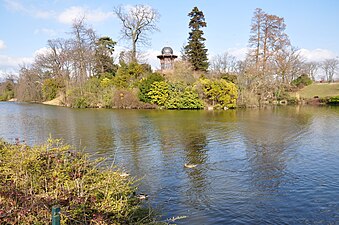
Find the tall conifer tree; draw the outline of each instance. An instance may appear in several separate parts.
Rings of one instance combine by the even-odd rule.
[[[187,15],[191,18],[189,23],[189,27],[191,30],[189,33],[188,43],[185,47],[185,56],[187,60],[191,63],[194,69],[194,70],[207,71],[208,65],[207,51],[208,51],[205,46],[204,41],[206,40],[203,36],[204,32],[200,29],[207,26],[206,25],[206,24],[204,15],[202,11],[201,11],[196,7],[194,7],[190,13]]]

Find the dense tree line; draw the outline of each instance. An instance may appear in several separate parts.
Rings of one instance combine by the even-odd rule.
[[[316,80],[316,74],[321,68],[325,75],[321,78],[323,81],[334,82],[334,77],[338,70],[339,61],[336,59],[328,59],[321,62],[307,62],[300,54],[297,48],[292,45],[288,36],[285,32],[286,26],[284,18],[266,13],[258,7],[254,12],[251,23],[250,35],[248,43],[249,48],[245,60],[238,60],[227,52],[214,56],[210,62],[210,73],[216,77],[222,77],[227,80],[233,81],[238,85],[239,91],[239,96],[238,103],[245,106],[266,104],[271,101],[289,98],[288,92],[309,84]]]
[[[122,25],[121,31],[122,37],[130,42],[132,50],[120,52],[118,63],[114,62],[113,55],[116,42],[109,37],[99,37],[93,29],[85,23],[84,18],[74,21],[68,38],[48,40],[47,45],[47,51],[36,56],[32,65],[21,65],[19,79],[10,78],[0,84],[0,100],[6,100],[15,97],[20,101],[27,101],[40,102],[51,100],[58,97],[63,105],[80,108],[91,107],[124,108],[152,108],[183,109],[218,108],[233,108],[239,105],[245,106],[266,104],[267,102],[288,98],[288,92],[292,90],[309,84],[316,79],[317,72],[321,70],[325,73],[321,80],[333,82],[338,69],[339,61],[335,59],[328,59],[321,63],[307,62],[301,57],[298,49],[294,47],[285,31],[286,27],[284,18],[266,13],[261,9],[255,9],[251,22],[250,35],[248,43],[249,48],[245,60],[238,60],[228,52],[221,53],[215,56],[208,61],[203,28],[207,26],[203,12],[196,7],[188,14],[189,20],[188,26],[190,30],[187,44],[183,48],[181,60],[175,62],[173,70],[164,73],[152,71],[150,65],[141,63],[136,47],[150,43],[150,33],[158,30],[156,24],[160,16],[158,12],[148,6],[138,5],[131,8],[116,7],[114,11]]]
[[[138,63],[137,50],[138,43],[145,44],[149,40],[147,33],[157,30],[156,23],[159,17],[158,12],[146,6],[138,5],[125,11],[122,7],[115,8],[115,12],[122,23],[122,31],[124,38],[131,41],[131,51],[120,52],[119,63],[115,64],[112,56],[116,42],[109,37],[98,37],[94,30],[86,24],[84,19],[74,20],[68,38],[49,40],[47,44],[47,50],[37,56],[31,65],[22,65],[20,72],[20,76],[16,85],[16,96],[19,101],[26,101],[41,102],[51,100],[58,97],[63,105],[79,108],[95,107],[118,108],[152,108],[181,109],[200,109],[211,106],[217,108],[234,108],[237,96],[237,89],[235,84],[219,79],[208,79],[202,75],[206,73],[208,65],[206,51],[203,43],[199,48],[193,48],[188,51],[189,60],[176,62],[173,70],[165,74],[153,72],[148,64]],[[204,41],[200,27],[206,26],[202,12],[195,7],[189,15],[192,19],[189,25],[192,29],[192,42],[187,46],[193,46],[197,45],[196,41]],[[196,55],[193,51],[200,51],[205,54],[201,63],[196,60],[201,54]],[[198,75],[196,71],[204,72]],[[8,90],[12,90],[8,85]]]

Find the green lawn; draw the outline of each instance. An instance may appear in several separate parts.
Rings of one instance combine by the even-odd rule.
[[[312,98],[315,96],[323,97],[332,96],[339,96],[339,83],[317,83],[307,86],[296,93],[301,97],[304,98]]]

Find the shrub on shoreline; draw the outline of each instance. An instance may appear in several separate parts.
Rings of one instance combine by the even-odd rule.
[[[23,145],[8,144],[0,140],[0,220],[7,224],[51,224],[51,209],[53,205],[61,205],[61,224],[124,224],[147,223],[153,222],[154,214],[143,208],[134,194],[136,190],[135,181],[128,177],[122,177],[119,172],[108,168],[97,168],[104,159],[89,160],[88,156],[82,152],[73,150],[71,146],[63,144],[60,140],[49,139],[46,144],[34,147]]]

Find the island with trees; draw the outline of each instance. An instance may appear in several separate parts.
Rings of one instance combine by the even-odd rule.
[[[130,42],[130,51],[121,51],[117,64],[113,58],[116,42],[109,37],[99,37],[94,30],[86,22],[85,18],[79,18],[73,22],[68,38],[58,38],[47,41],[48,51],[37,55],[31,65],[21,65],[19,77],[9,76],[0,86],[0,100],[9,100],[14,98],[24,102],[44,102],[77,108],[123,108],[130,109],[151,108],[174,109],[223,109],[239,107],[253,107],[282,102],[295,103],[301,101],[300,95],[294,93],[303,87],[315,83],[315,74],[321,68],[324,73],[324,80],[332,84],[339,64],[337,59],[328,59],[321,63],[311,62],[305,62],[285,32],[286,26],[284,18],[264,12],[261,8],[255,9],[252,19],[248,44],[249,48],[245,60],[239,60],[227,52],[221,53],[208,60],[203,28],[207,26],[204,13],[195,7],[188,13],[189,21],[188,26],[190,30],[187,40],[187,44],[183,46],[181,58],[175,61],[173,68],[165,73],[161,71],[153,71],[148,63],[142,63],[142,55],[138,50],[138,46],[149,44],[152,32],[158,31],[157,23],[160,17],[159,11],[144,5],[136,5],[131,8],[118,7],[114,8],[114,12],[121,23],[121,30],[122,38]],[[334,93],[331,97],[335,97],[339,93]],[[319,96],[316,92],[313,96]]]

